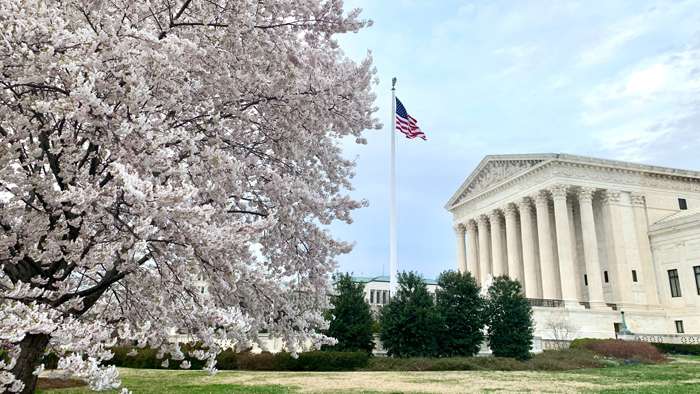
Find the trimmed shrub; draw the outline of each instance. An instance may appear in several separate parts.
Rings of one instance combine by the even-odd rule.
[[[438,358],[372,358],[365,370],[378,371],[459,371],[480,370],[503,371],[539,370],[548,371],[561,371],[585,368],[596,368],[605,366],[605,362],[592,352],[585,350],[550,350],[536,355],[527,361],[520,361],[512,358],[492,357],[460,357]]]
[[[300,353],[296,359],[292,357],[289,353],[278,353],[274,354],[265,352],[259,354],[245,353],[239,354],[237,358],[239,369],[244,370],[273,371],[349,371],[366,367],[369,361],[370,355],[364,351],[352,352],[313,351],[309,352]]]
[[[280,369],[282,364],[286,361],[282,358],[291,357],[288,353],[282,353],[279,355],[266,352],[255,354],[248,352],[237,354],[237,363],[238,369],[245,370],[272,371]]]
[[[122,367],[143,369],[169,369],[173,370],[180,369],[180,364],[185,360],[190,362],[190,369],[201,369],[205,366],[206,361],[191,357],[187,353],[197,347],[190,345],[182,345],[181,349],[185,356],[184,360],[171,360],[169,354],[165,353],[164,357],[160,359],[156,357],[159,350],[148,348],[139,349],[131,346],[119,346],[109,349],[114,353],[114,357],[106,362],[107,364]],[[236,353],[229,349],[217,355],[217,368],[221,370],[233,370],[237,369],[236,358]],[[133,356],[127,354],[136,348],[138,353]],[[161,365],[167,359],[169,359],[167,368]]]
[[[627,341],[612,339],[596,339],[586,338],[572,343],[571,348],[578,349],[587,349],[601,356],[619,359],[628,362],[657,363],[662,362],[666,360],[665,356],[653,345],[649,343],[636,341]]]
[[[578,338],[573,340],[570,344],[569,348],[572,349],[586,349],[586,345],[587,346],[592,343],[602,341],[605,339],[591,338]]]
[[[368,353],[363,351],[349,352],[314,351],[310,352],[300,353],[297,359],[290,358],[286,370],[299,371],[341,371],[354,370],[366,367],[370,357]]]
[[[700,345],[696,344],[679,344],[657,343],[649,343],[660,351],[664,353],[670,354],[683,355],[689,355],[700,356]]]

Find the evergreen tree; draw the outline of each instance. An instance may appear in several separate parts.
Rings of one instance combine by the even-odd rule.
[[[485,313],[486,302],[480,295],[480,288],[471,274],[452,271],[445,271],[438,278],[438,288],[436,292],[436,312],[440,318],[441,328],[437,339],[438,343],[439,355],[444,356],[473,356],[478,353],[484,337],[482,330],[486,322]]]
[[[512,357],[523,360],[529,358],[533,335],[532,309],[522,293],[522,287],[518,281],[512,280],[505,276],[495,277],[493,284],[488,290],[487,312],[489,329],[487,333],[489,346],[495,356],[504,357]]]
[[[349,274],[339,274],[335,279],[335,293],[330,300],[332,307],[328,312],[327,318],[330,322],[326,335],[338,339],[338,344],[324,348],[340,351],[362,351],[371,352],[374,346],[373,337],[373,321],[369,305],[364,299],[364,284],[354,282]]]
[[[433,356],[437,354],[437,347],[436,334],[439,327],[438,317],[435,311],[432,295],[428,292],[426,284],[418,274],[413,272],[398,274],[398,288],[396,294],[392,296],[390,303],[384,306],[381,313],[381,320],[380,337],[384,347],[390,356],[401,357],[426,356]]]

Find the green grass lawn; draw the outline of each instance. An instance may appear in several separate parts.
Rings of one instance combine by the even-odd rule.
[[[269,372],[227,371],[210,376],[201,371],[179,371],[120,369],[124,386],[136,393],[285,393],[308,392],[324,393],[429,392],[439,393],[460,392],[539,392],[664,393],[696,393],[700,391],[700,357],[676,357],[672,362],[655,365],[633,365],[560,372],[521,371],[511,372],[485,371],[405,372],[370,372],[366,371],[350,372]],[[88,393],[86,388],[39,391],[45,393]]]

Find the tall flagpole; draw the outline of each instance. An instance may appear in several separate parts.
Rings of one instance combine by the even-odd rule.
[[[392,79],[392,111],[391,113],[392,127],[389,132],[391,150],[390,157],[390,217],[389,242],[390,297],[396,294],[397,283],[397,271],[398,267],[397,256],[397,230],[396,226],[397,216],[396,191],[396,125],[396,110],[395,85],[397,80],[394,76]]]

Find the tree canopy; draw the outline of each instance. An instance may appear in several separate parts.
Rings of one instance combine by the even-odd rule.
[[[363,205],[347,196],[354,163],[342,158],[339,140],[348,136],[363,144],[362,130],[376,128],[371,58],[356,64],[344,56],[335,39],[337,34],[356,31],[366,25],[356,10],[345,13],[340,0],[192,1],[7,0],[0,2],[0,272],[0,341],[10,345],[11,364],[0,361],[0,390],[32,391],[36,378],[33,374],[42,351],[49,345],[60,353],[59,367],[86,379],[95,390],[119,385],[116,369],[98,366],[111,355],[107,348],[122,339],[179,353],[177,345],[166,344],[173,328],[202,343],[206,350],[198,353],[211,371],[221,344],[229,340],[247,347],[263,329],[280,338],[295,352],[307,341],[320,346],[328,278],[338,254],[349,251],[350,245],[332,238],[324,226],[338,219],[349,223],[351,211]]]
[[[443,356],[472,356],[477,354],[484,339],[483,330],[486,321],[485,312],[485,301],[480,295],[480,288],[471,274],[452,271],[445,271],[438,277],[438,287],[436,291],[436,309],[441,326],[438,336],[438,353]]]
[[[351,274],[338,274],[335,278],[335,293],[330,297],[331,308],[328,312],[329,327],[325,334],[337,340],[336,344],[327,348],[339,351],[362,351],[371,352],[374,347],[372,326],[373,320],[370,308],[364,297],[364,284],[353,282]]]
[[[398,288],[396,294],[392,296],[390,302],[382,308],[380,319],[380,338],[384,347],[389,355],[399,357],[434,356],[437,351],[437,337],[439,326],[432,296],[428,291],[425,281],[416,272],[404,272],[398,274]]]
[[[519,359],[529,359],[531,350],[534,328],[532,317],[532,310],[527,300],[522,293],[522,287],[518,281],[510,279],[506,276],[495,277],[492,285],[488,290],[488,303],[487,307],[488,325],[487,335],[489,346],[495,356],[502,357],[513,357]]]

